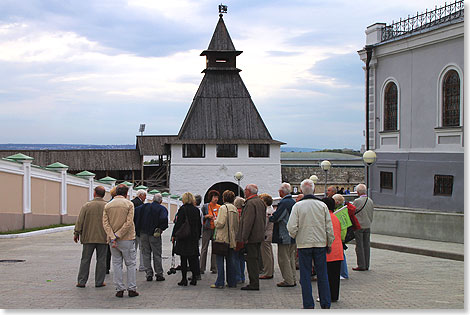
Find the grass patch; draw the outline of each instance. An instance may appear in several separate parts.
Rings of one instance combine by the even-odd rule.
[[[69,226],[73,226],[75,224],[53,224],[55,225],[50,225],[48,226],[31,228],[27,229],[15,230],[3,232],[0,232],[0,235],[13,234],[20,234],[35,231],[43,230],[53,228]]]

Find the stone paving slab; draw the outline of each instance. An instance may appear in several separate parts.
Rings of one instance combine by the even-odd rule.
[[[112,281],[112,273],[106,277],[107,286],[102,288],[94,288],[94,261],[90,273],[90,278],[86,288],[80,289],[75,287],[81,252],[81,245],[75,244],[72,239],[72,231],[65,231],[56,233],[22,238],[0,240],[0,259],[26,259],[21,263],[0,263],[0,308],[7,309],[168,309],[301,309],[301,286],[290,288],[278,288],[275,284],[282,280],[275,258],[275,277],[270,280],[260,280],[261,291],[242,291],[238,289],[210,289],[210,284],[214,283],[216,275],[206,273],[196,287],[180,287],[176,284],[180,279],[180,274],[166,276],[166,282],[146,282],[144,272],[137,272],[137,289],[141,295],[135,298],[125,297],[121,299],[114,297],[115,290]],[[464,309],[464,262],[373,248],[371,252],[371,270],[366,272],[355,272],[350,269],[355,266],[354,244],[346,252],[349,267],[350,279],[341,281],[340,301],[331,305],[333,309]],[[169,238],[172,224],[164,234],[163,265],[165,272],[169,269],[171,261],[171,249]],[[316,282],[312,282],[314,295],[317,296]],[[275,255],[277,245],[273,245]]]

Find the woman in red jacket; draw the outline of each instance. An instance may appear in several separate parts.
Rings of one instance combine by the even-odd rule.
[[[335,238],[333,244],[332,244],[330,253],[327,253],[327,266],[329,286],[330,288],[331,302],[337,302],[339,298],[340,281],[340,277],[341,263],[343,260],[343,248],[341,238],[341,227],[339,219],[333,213],[335,207],[335,203],[334,199],[330,198],[323,198],[322,201],[327,205],[330,212],[331,219]]]

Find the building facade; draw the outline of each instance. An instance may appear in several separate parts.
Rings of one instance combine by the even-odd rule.
[[[361,59],[366,65],[365,69],[369,76],[369,147],[377,153],[377,163],[370,168],[369,186],[371,196],[378,205],[422,209],[452,213],[463,213],[464,209],[464,18],[464,1],[457,1],[443,7],[412,17],[390,25],[379,23],[369,26],[366,31],[366,47],[358,52]]]

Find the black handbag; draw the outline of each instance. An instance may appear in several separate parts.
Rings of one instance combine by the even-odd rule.
[[[180,240],[188,238],[191,234],[191,229],[188,218],[189,217],[185,216],[185,221],[175,233],[175,237]]]
[[[354,235],[353,227],[351,226],[347,228],[347,232],[345,238],[344,243],[348,243],[349,242],[355,238],[355,233]]]
[[[230,243],[218,242],[214,240],[212,242],[212,254],[214,254],[222,256],[228,256]]]
[[[214,254],[222,256],[228,256],[230,245],[230,237],[229,218],[229,213],[228,208],[226,205],[227,211],[227,223],[228,233],[229,243],[221,242],[214,240],[212,240],[212,254]],[[214,234],[214,239],[215,237],[215,232]]]

